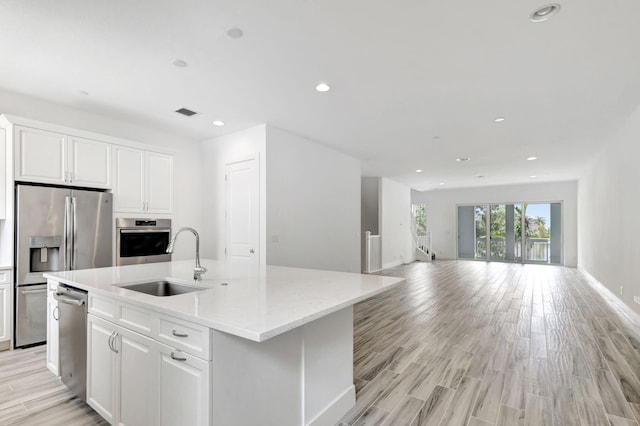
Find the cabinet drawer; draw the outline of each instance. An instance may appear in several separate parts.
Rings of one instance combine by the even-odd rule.
[[[117,321],[122,326],[138,332],[146,336],[152,336],[154,331],[154,326],[157,322],[155,317],[152,312],[143,308],[139,308],[125,304],[119,304],[119,313]]]
[[[159,341],[173,347],[206,360],[210,360],[210,341],[211,343],[210,329],[208,328],[167,316],[160,315],[159,331],[157,337]]]
[[[88,308],[89,312],[99,317],[113,321],[115,321],[116,316],[117,306],[116,301],[104,298],[98,297],[89,293],[89,304]]]

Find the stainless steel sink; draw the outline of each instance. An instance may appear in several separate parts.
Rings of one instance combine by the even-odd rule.
[[[123,288],[155,296],[161,297],[170,296],[204,290],[204,288],[181,284],[164,280],[160,280],[149,282],[120,286]]]

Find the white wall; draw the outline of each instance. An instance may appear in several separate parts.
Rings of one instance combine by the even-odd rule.
[[[422,192],[412,191],[412,204],[418,204],[423,203],[427,205],[427,230],[432,233],[432,242],[433,250],[439,259],[454,259],[458,256],[456,252],[457,242],[456,205],[461,204],[499,204],[509,202],[538,202],[563,201],[563,259],[565,266],[576,267],[577,260],[577,185],[575,181],[563,182],[467,188],[460,189],[427,191]]]
[[[379,231],[379,214],[380,192],[380,182],[381,178],[377,177],[362,177],[361,182],[361,231],[363,235],[367,231],[371,232],[374,235],[378,235]]]
[[[0,113],[4,113],[93,132],[169,149],[173,151],[174,157],[173,218],[174,227],[185,226],[192,226],[201,229],[201,215],[202,207],[200,194],[202,189],[202,173],[200,157],[201,147],[196,140],[143,126],[90,113],[77,109],[13,93],[0,91]],[[177,243],[173,258],[177,260],[194,258],[195,245],[186,239]],[[9,245],[8,241],[0,240],[3,264],[6,251],[4,247]],[[2,235],[9,233],[2,229]],[[5,221],[4,227],[10,223]]]
[[[320,144],[283,130],[267,126],[267,188],[267,264],[353,272],[360,272],[360,210],[361,172],[360,161]]]
[[[578,184],[579,259],[578,264],[605,286],[635,312],[640,314],[640,305],[633,301],[634,296],[640,297],[640,236],[637,217],[640,210],[640,193],[637,186],[640,181],[640,169],[637,164],[640,153],[640,105],[620,130],[608,139],[603,141],[603,150],[592,165],[587,167]],[[624,289],[623,294],[619,293],[622,285]]]
[[[202,147],[203,181],[203,225],[201,240],[202,257],[216,259],[224,259],[225,239],[226,232],[225,223],[225,169],[226,164],[244,159],[253,154],[258,154],[260,165],[260,225],[259,234],[260,248],[259,252],[261,264],[265,264],[266,257],[266,197],[266,125],[260,125],[242,131],[203,142]]]
[[[387,178],[380,178],[380,205],[379,209],[380,215],[380,227],[382,258],[382,265],[385,269],[415,260],[413,238],[411,234],[411,188]]]

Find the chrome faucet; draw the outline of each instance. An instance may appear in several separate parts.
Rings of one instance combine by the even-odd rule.
[[[176,239],[179,234],[184,231],[188,231],[192,232],[195,236],[196,240],[196,265],[194,269],[194,274],[193,276],[194,280],[201,280],[201,275],[207,272],[207,268],[200,265],[200,261],[199,252],[199,236],[198,232],[194,229],[190,227],[182,227],[176,231],[168,246],[167,245],[166,253],[172,253]]]

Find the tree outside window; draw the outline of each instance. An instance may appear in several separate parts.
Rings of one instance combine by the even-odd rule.
[[[417,236],[425,236],[427,227],[426,218],[426,205],[422,204],[413,205],[413,211],[415,227]]]

